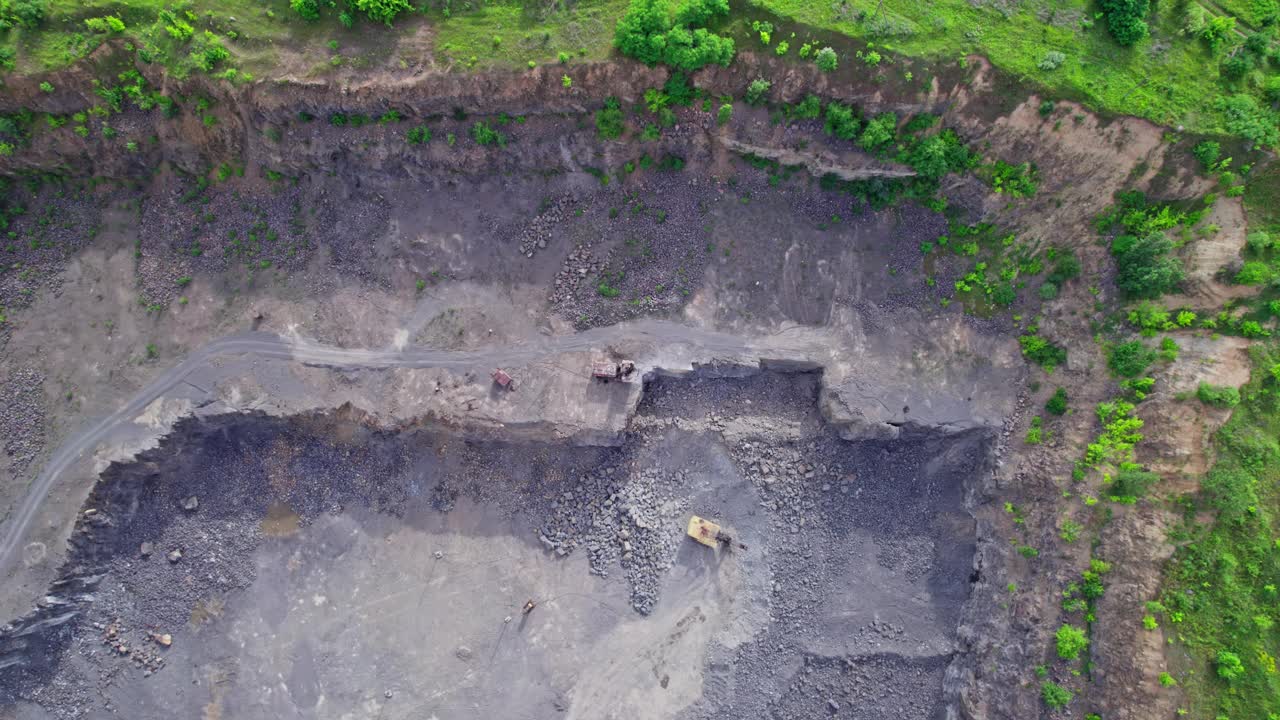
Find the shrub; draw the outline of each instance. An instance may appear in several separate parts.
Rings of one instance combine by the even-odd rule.
[[[1068,395],[1064,387],[1058,387],[1053,394],[1045,404],[1045,410],[1051,414],[1059,416],[1064,415],[1068,407]]]
[[[824,72],[832,72],[837,69],[838,63],[838,56],[834,49],[830,47],[824,47],[816,52],[814,59],[815,63],[820,70]]]
[[[1216,100],[1216,109],[1225,115],[1227,131],[1243,137],[1256,144],[1269,147],[1275,145],[1280,137],[1280,131],[1277,127],[1277,116],[1274,110],[1259,105],[1253,96],[1245,94],[1235,94]]]
[[[1053,269],[1045,280],[1060,287],[1070,280],[1078,276],[1081,271],[1081,264],[1073,250],[1061,250],[1056,252]]]
[[[1133,340],[1116,346],[1111,349],[1108,359],[1108,366],[1115,375],[1124,378],[1135,378],[1142,374],[1151,363],[1155,361],[1157,353],[1138,340]]]
[[[1065,62],[1066,56],[1062,53],[1058,51],[1048,51],[1038,64],[1039,69],[1046,71],[1056,70]]]
[[[725,103],[720,106],[717,113],[717,123],[720,125],[724,125],[730,122],[732,118],[733,107],[730,103]]]
[[[54,92],[55,88],[50,82],[44,81],[39,84],[39,89],[44,93],[48,94]]]
[[[1238,678],[1244,674],[1244,666],[1239,656],[1232,652],[1224,650],[1219,650],[1216,656],[1215,661],[1216,670],[1219,677],[1230,682]]]
[[[1113,240],[1111,252],[1117,263],[1117,284],[1126,295],[1137,298],[1155,298],[1177,289],[1185,276],[1181,262],[1177,258],[1168,256],[1174,245],[1159,231],[1142,236],[1122,235]]]
[[[1042,419],[1038,416],[1034,416],[1031,421],[1030,426],[1027,431],[1024,440],[1027,445],[1039,445],[1043,440]]]
[[[745,99],[748,104],[755,105],[763,104],[766,95],[771,87],[771,82],[762,78],[755,78],[749,85],[745,94]]]
[[[1237,388],[1226,386],[1216,386],[1202,381],[1197,388],[1197,397],[1202,403],[1213,406],[1223,408],[1235,407],[1240,401],[1240,394]]]
[[[1135,467],[1126,465],[1117,472],[1113,478],[1107,495],[1117,501],[1132,503],[1145,495],[1149,488],[1161,479],[1158,474]]]
[[[1203,141],[1195,146],[1192,150],[1192,154],[1199,160],[1206,171],[1211,171],[1219,159],[1220,153],[1220,143],[1213,141]]]
[[[1240,285],[1259,285],[1266,284],[1272,277],[1272,272],[1270,267],[1266,262],[1258,261],[1249,261],[1244,263],[1233,279],[1234,283]]]
[[[621,137],[624,126],[623,115],[619,100],[615,97],[608,97],[605,101],[604,107],[596,113],[595,121],[599,137],[603,139],[616,139]]]
[[[1035,335],[1025,335],[1019,338],[1020,347],[1024,357],[1040,366],[1049,372],[1066,361],[1067,353],[1066,349],[1056,345],[1042,337]]]
[[[1071,702],[1073,695],[1070,691],[1062,687],[1051,681],[1044,681],[1041,687],[1041,697],[1046,706],[1052,709],[1057,709],[1065,707]]]
[[[1163,687],[1171,687],[1177,685],[1177,681],[1167,672],[1162,672],[1159,676],[1159,684]]]
[[[1089,641],[1084,631],[1069,624],[1063,624],[1056,633],[1056,644],[1058,656],[1063,659],[1074,660],[1088,647]]]
[[[470,134],[477,144],[484,146],[491,146],[496,145],[500,147],[505,147],[507,141],[505,134],[494,130],[486,123],[482,121],[478,121],[473,126]]]
[[[861,122],[851,107],[834,102],[827,105],[825,115],[824,130],[828,134],[844,140],[852,140],[856,138],[861,128]]]
[[[409,0],[354,0],[355,7],[366,14],[370,19],[376,22],[382,22],[390,26],[395,18],[401,13],[412,9]]]
[[[1149,0],[1100,0],[1099,4],[1105,16],[1108,29],[1119,45],[1126,46],[1132,45],[1148,36],[1148,27],[1145,18],[1149,11]]]
[[[873,150],[891,142],[894,138],[897,120],[896,115],[892,113],[883,113],[869,122],[863,132],[858,144],[865,150]]]
[[[430,141],[432,134],[430,128],[425,125],[421,125],[413,128],[408,131],[406,135],[406,140],[409,145],[418,145],[425,144]]]
[[[305,21],[314,21],[319,19],[320,15],[319,0],[290,0],[290,5],[294,11],[298,13]]]

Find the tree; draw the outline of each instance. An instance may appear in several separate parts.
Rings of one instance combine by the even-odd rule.
[[[1185,277],[1181,261],[1168,255],[1174,246],[1161,232],[1153,232],[1143,237],[1122,234],[1113,241],[1111,251],[1117,262],[1117,284],[1129,297],[1152,299],[1175,290]]]
[[[615,27],[614,45],[621,53],[651,66],[661,62],[686,71],[691,71],[713,64],[729,65],[735,53],[733,39],[712,33],[702,26],[713,18],[728,13],[728,0],[689,0],[680,6],[672,19],[667,0],[633,0]]]
[[[1227,131],[1239,135],[1257,144],[1265,146],[1275,146],[1280,138],[1280,132],[1277,128],[1277,115],[1273,110],[1260,106],[1252,95],[1236,94],[1216,100],[1216,109],[1225,116]]]
[[[1088,647],[1089,641],[1083,630],[1069,624],[1063,624],[1056,633],[1056,644],[1059,657],[1068,660],[1075,660],[1082,651]]]

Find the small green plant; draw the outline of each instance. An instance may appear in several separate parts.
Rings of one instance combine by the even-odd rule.
[[[1142,623],[1145,630],[1152,631],[1157,630],[1159,626],[1156,618],[1152,615],[1148,614],[1143,616]]]
[[[720,106],[717,113],[717,124],[722,126],[727,124],[731,121],[733,113],[733,105],[726,103]]]
[[[1042,434],[1042,419],[1038,416],[1034,416],[1028,429],[1025,436],[1025,442],[1029,445],[1039,445],[1043,441]]]
[[[432,137],[432,131],[427,125],[420,125],[409,130],[406,135],[406,140],[409,145],[422,145],[428,143]]]
[[[153,343],[148,343],[145,347],[145,355],[147,359],[154,359],[158,357],[159,352],[157,346]]]
[[[1078,540],[1080,534],[1084,529],[1082,525],[1069,519],[1064,519],[1060,527],[1060,537],[1065,543],[1072,544]]]
[[[1142,374],[1157,358],[1157,353],[1138,340],[1134,340],[1114,346],[1111,350],[1108,357],[1108,366],[1116,376],[1123,378],[1135,378]]]
[[[561,79],[562,87],[566,89],[572,88],[573,82],[571,77],[566,74],[563,74]]]
[[[1159,676],[1159,684],[1163,687],[1172,687],[1178,684],[1175,678],[1174,678],[1167,672],[1161,672]]]
[[[43,93],[49,94],[54,92],[55,88],[51,83],[45,81],[40,83],[39,88]]]
[[[507,140],[505,134],[495,130],[486,122],[482,121],[477,121],[473,126],[470,133],[472,138],[478,145],[487,147],[492,146],[505,147]]]

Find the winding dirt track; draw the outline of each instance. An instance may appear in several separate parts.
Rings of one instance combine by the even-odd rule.
[[[726,353],[736,354],[751,351],[753,346],[740,337],[665,321],[649,320],[594,329],[571,335],[548,337],[523,345],[462,352],[419,348],[380,350],[338,348],[261,332],[248,332],[217,339],[191,352],[182,362],[160,374],[119,409],[68,438],[51,456],[7,521],[0,537],[0,577],[4,577],[34,518],[59,476],[121,424],[132,422],[147,406],[206,366],[218,355],[246,355],[259,359],[291,361],[334,368],[439,368],[465,370],[477,367],[521,366],[563,353],[597,350],[616,342],[642,342],[656,346],[684,346],[704,356]],[[776,350],[779,344],[772,342],[768,344]]]

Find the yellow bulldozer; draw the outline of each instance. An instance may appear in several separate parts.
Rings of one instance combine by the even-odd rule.
[[[715,522],[693,515],[688,522],[687,534],[696,541],[709,547],[716,548],[722,546],[727,548],[736,547],[742,550],[746,550],[748,546],[734,540],[731,535]]]

